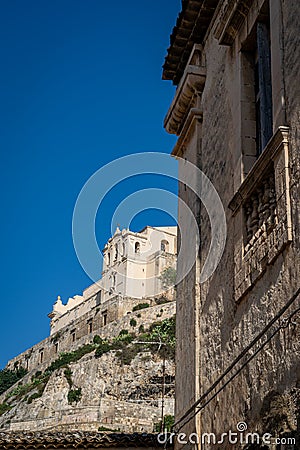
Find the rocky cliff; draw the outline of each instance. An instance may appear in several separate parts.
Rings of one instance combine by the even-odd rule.
[[[44,429],[65,430],[117,430],[129,432],[142,431],[151,432],[160,422],[162,415],[167,416],[173,415],[174,403],[174,374],[175,321],[172,317],[150,324],[145,330],[142,325],[135,331],[124,329],[116,336],[109,339],[94,335],[93,342],[85,344],[70,352],[62,353],[47,366],[43,365],[40,370],[32,370],[0,396],[0,429],[5,430],[40,430]],[[162,342],[156,345],[152,342]]]

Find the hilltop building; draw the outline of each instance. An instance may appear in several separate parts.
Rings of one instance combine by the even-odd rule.
[[[237,424],[243,422],[249,432],[270,433],[275,438],[299,438],[300,402],[299,342],[300,218],[299,208],[300,174],[300,40],[299,36],[300,4],[299,0],[227,0],[182,0],[182,8],[173,31],[163,70],[163,79],[171,80],[178,89],[165,119],[165,129],[179,138],[171,154],[178,159],[181,178],[179,185],[179,224],[183,251],[178,259],[178,271],[182,268],[191,253],[195,254],[195,264],[190,272],[177,286],[176,418],[175,430],[185,433],[215,433],[217,440],[230,430],[238,433]],[[226,246],[218,267],[207,281],[200,283],[200,274],[209,252],[211,226],[206,209],[188,186],[192,175],[187,166],[191,162],[208,177],[219,194],[225,211],[227,226]],[[198,223],[200,238],[190,232],[190,220],[182,206],[185,201]],[[227,440],[215,446],[211,435],[200,448],[226,449],[233,447]],[[252,446],[238,442],[234,448],[268,448],[256,444]],[[191,442],[176,444],[183,448],[196,447]],[[271,448],[287,448],[273,442]],[[299,441],[288,449],[299,449]]]
[[[176,268],[177,242],[177,227],[155,227],[147,226],[139,232],[133,232],[126,228],[121,231],[118,227],[113,236],[108,241],[103,250],[103,265],[102,278],[84,291],[82,296],[77,295],[72,298],[64,305],[59,296],[53,307],[53,311],[48,315],[51,319],[51,335],[96,307],[102,309],[102,324],[104,325],[125,315],[130,312],[135,303],[143,299],[147,299],[165,295],[173,298],[174,291],[172,286],[166,289],[161,278],[162,272],[167,268]]]

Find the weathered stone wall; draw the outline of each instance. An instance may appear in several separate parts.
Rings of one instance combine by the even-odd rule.
[[[300,16],[299,4],[283,2],[283,16],[287,22],[283,24],[284,53],[282,48],[282,69],[285,73],[284,83],[286,87],[286,121],[279,125],[290,125],[289,144],[289,198],[292,214],[292,240],[265,268],[260,278],[250,278],[250,291],[235,302],[235,281],[237,247],[243,245],[239,237],[243,235],[242,217],[233,217],[227,206],[234,194],[233,175],[235,169],[232,156],[236,151],[233,138],[236,133],[236,99],[239,95],[237,88],[239,82],[238,63],[239,53],[238,40],[233,48],[220,47],[212,35],[208,37],[205,48],[207,60],[207,82],[203,95],[203,120],[202,163],[203,170],[213,182],[221,197],[227,216],[228,234],[226,248],[219,267],[211,279],[201,287],[200,301],[201,319],[201,343],[202,393],[206,390],[217,378],[288,301],[299,286],[299,129],[300,95],[296,80],[299,67],[299,40],[296,23]],[[281,424],[276,428],[276,417],[273,422],[273,429],[264,429],[263,416],[269,400],[275,393],[279,396],[294,389],[299,381],[299,343],[296,329],[288,328],[275,336],[265,349],[261,351],[223,391],[204,410],[202,416],[202,431],[221,433],[230,430],[236,431],[236,423],[246,421],[250,431],[279,433]],[[204,257],[207,251],[205,236],[209,235],[209,223],[204,216],[202,222],[202,250]],[[279,209],[280,189],[276,185],[277,215],[288,213]],[[281,234],[277,234],[272,247],[267,250],[267,257],[281,240]],[[295,428],[295,415],[292,424],[285,424],[285,431],[290,431],[289,427]],[[253,264],[259,272],[259,260]],[[257,255],[250,253],[250,260]],[[243,364],[239,362],[235,370]],[[280,233],[287,232],[284,227]],[[277,419],[281,413],[277,410]],[[228,375],[221,384],[228,380]]]
[[[199,217],[200,202],[194,192],[192,192],[189,186],[189,177],[185,161],[179,162],[179,175],[180,179],[188,181],[179,183],[179,195],[181,200],[178,206],[178,214],[180,226],[180,251],[178,257],[178,267],[177,271],[179,282],[177,287],[176,306],[177,316],[181,320],[177,323],[176,332],[176,341],[177,345],[176,352],[176,398],[175,402],[176,408],[176,417],[180,417],[185,411],[189,407],[194,403],[199,394],[199,369],[197,361],[197,356],[199,349],[199,343],[197,330],[198,318],[198,312],[197,307],[199,300],[198,280],[199,262],[198,257],[199,237],[195,231],[195,224],[192,218]],[[187,147],[186,155],[187,160],[198,166],[199,164],[199,154],[198,150],[201,140],[201,123],[197,122],[193,126],[189,135],[186,141]],[[187,433],[193,433],[196,429],[196,425],[193,420],[182,430]],[[195,262],[189,271],[187,260],[187,254]],[[190,215],[186,214],[186,204],[192,213]]]
[[[273,106],[277,113],[273,131],[274,136],[267,151],[255,163],[244,148],[245,136],[254,135],[253,106],[243,104],[244,95],[248,88],[241,65],[243,44],[261,12],[264,1],[248,2],[249,14],[235,34],[231,45],[220,45],[214,30],[221,24],[220,16],[224,9],[246,2],[224,2],[209,29],[203,47],[206,75],[203,91],[199,96],[203,117],[200,149],[186,140],[179,164],[184,167],[184,158],[193,161],[199,151],[199,166],[215,186],[223,203],[228,227],[226,247],[219,266],[211,278],[200,286],[200,296],[195,289],[195,277],[190,276],[185,279],[185,307],[180,307],[182,300],[178,299],[177,318],[178,352],[177,354],[176,383],[185,393],[178,392],[176,405],[177,419],[188,409],[196,389],[191,382],[190,353],[184,351],[185,342],[193,342],[200,332],[200,350],[196,355],[200,372],[199,392],[203,394],[290,299],[299,286],[300,273],[299,216],[299,156],[300,134],[299,130],[300,106],[299,75],[300,65],[298,22],[300,17],[300,3],[295,1],[287,2],[273,0],[270,9],[270,29],[282,30],[277,43],[271,42],[274,71],[278,79],[274,79]],[[295,316],[295,324],[279,332],[201,412],[201,432],[215,432],[218,436],[229,430],[236,431],[238,422],[246,421],[249,431],[269,432],[274,435],[295,430],[299,409],[296,393],[300,378],[299,353],[299,317]],[[275,174],[275,184],[272,201],[276,203],[272,229],[262,219],[262,229],[258,228],[248,248],[245,236],[246,225],[243,205],[246,200],[240,193],[251,196],[256,189],[261,189],[262,179],[266,183],[268,163],[273,163]],[[210,223],[206,212],[202,206],[200,224],[201,238],[200,265],[204,264],[210,244]],[[224,385],[235,371],[246,361],[244,357],[217,387]],[[201,448],[233,448],[226,442],[219,446],[206,444]],[[252,354],[262,344],[275,326],[254,347]],[[185,226],[187,218],[183,214],[179,219],[179,226]],[[193,196],[183,193],[188,203],[193,204]],[[255,239],[261,239],[261,245],[254,251]],[[193,317],[193,322],[186,328],[187,317]],[[290,129],[283,128],[279,138],[276,133],[281,125]],[[240,198],[238,207],[235,203],[237,191]],[[236,23],[227,32],[234,34]],[[294,311],[300,300],[287,311]],[[178,141],[185,142],[182,133]],[[216,392],[215,388],[206,400]],[[230,21],[229,14],[224,22]],[[271,158],[266,162],[266,154]],[[185,253],[183,261],[189,257]]]

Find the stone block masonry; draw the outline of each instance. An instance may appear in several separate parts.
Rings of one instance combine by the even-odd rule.
[[[219,1],[215,0],[186,0],[182,5],[166,57],[163,76],[178,86],[165,121],[166,130],[179,136],[172,154],[178,158],[179,172],[183,173],[187,161],[197,165],[212,182],[220,197],[226,215],[227,235],[225,250],[217,269],[205,283],[199,284],[199,277],[211,243],[211,224],[203,203],[196,205],[193,193],[181,183],[178,195],[198,217],[201,237],[199,256],[193,271],[177,288],[176,409],[177,428],[186,433],[213,433],[217,436],[236,429],[239,422],[246,422],[249,432],[270,432],[274,437],[299,435],[299,357],[300,351],[299,338],[300,320],[298,312],[289,325],[287,315],[299,309],[300,251],[300,215],[299,211],[300,165],[299,149],[300,145],[300,39],[299,34],[300,2],[296,0]],[[291,298],[295,302],[281,319],[287,326],[279,332],[244,366],[241,361],[226,375],[226,370],[278,314]],[[178,257],[178,271],[188,261],[189,253],[198,244],[189,232],[189,214],[179,210],[179,223],[182,247],[189,250]],[[200,405],[194,403],[211,388],[208,396]],[[257,347],[264,343],[273,330],[263,336]],[[194,76],[187,87],[186,80],[192,70]],[[225,442],[219,447],[226,450],[233,446]],[[217,446],[207,443],[202,447],[209,450]],[[176,449],[193,447],[177,443]],[[235,378],[229,379],[238,368],[242,368]],[[185,422],[184,415],[190,408],[192,412]],[[233,447],[239,450],[245,446],[237,444]],[[299,441],[291,449],[299,449]],[[223,376],[218,386],[213,384]],[[186,173],[187,186],[190,174]]]

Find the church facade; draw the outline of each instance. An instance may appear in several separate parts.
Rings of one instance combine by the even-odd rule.
[[[58,297],[49,316],[51,320],[51,335],[75,320],[83,316],[96,307],[101,308],[103,325],[122,317],[128,313],[136,303],[140,303],[142,299],[149,299],[152,304],[154,298],[165,294],[172,300],[174,292],[171,285],[166,289],[161,278],[162,273],[166,269],[175,270],[177,254],[177,227],[153,227],[147,226],[137,233],[124,228],[121,232],[118,227],[114,234],[108,241],[103,250],[103,263],[102,278],[84,291],[82,296],[78,295],[68,299],[67,303],[63,304],[61,298]]]

